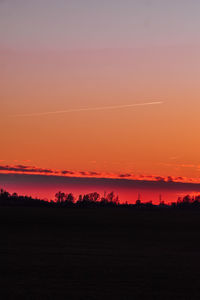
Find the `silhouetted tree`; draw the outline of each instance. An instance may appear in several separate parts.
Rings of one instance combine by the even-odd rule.
[[[137,200],[136,201],[136,206],[139,207],[141,206],[141,200],[139,199]]]
[[[72,193],[68,193],[70,194],[65,194],[65,202],[72,203],[74,203],[75,199]]]
[[[63,202],[64,202],[65,193],[64,193],[60,191],[59,192],[55,194],[56,202],[60,204]]]
[[[189,204],[190,203],[192,202],[191,199],[190,195],[186,195],[185,198],[184,196],[182,202],[185,203]]]

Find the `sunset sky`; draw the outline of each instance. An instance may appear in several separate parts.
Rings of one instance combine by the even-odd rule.
[[[200,123],[199,119],[200,107],[200,0],[194,0],[57,0],[0,0],[0,100],[1,114],[0,123],[1,135],[0,158],[0,185],[28,193],[28,187],[24,190],[25,182],[22,176],[27,176],[34,195],[43,187],[35,185],[35,176],[24,175],[8,181],[8,173],[17,173],[44,175],[46,183],[50,176],[76,177],[76,184],[73,188],[80,191],[80,178],[91,177],[85,185],[89,191],[96,187],[96,178],[111,178],[123,181],[124,179],[150,181],[158,181],[158,195],[160,181],[190,183],[195,185],[187,189],[193,192],[200,190],[196,183],[200,183]],[[55,193],[57,188],[65,188],[63,181],[61,186],[55,182]],[[187,188],[179,188],[180,193],[185,192]],[[109,187],[117,190],[118,184]],[[140,186],[135,193],[144,188]],[[52,195],[47,191],[46,196]],[[95,182],[93,187],[92,178]]]

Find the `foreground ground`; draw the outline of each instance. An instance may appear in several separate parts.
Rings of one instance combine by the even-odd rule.
[[[35,208],[10,208],[0,207],[0,271],[1,275],[0,282],[0,299],[88,299],[182,299],[200,299],[200,212],[168,210],[164,211],[136,211],[129,209],[69,209]]]

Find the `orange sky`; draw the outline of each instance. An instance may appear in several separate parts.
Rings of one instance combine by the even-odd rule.
[[[31,161],[31,165],[47,168],[62,169],[121,173],[126,172],[152,174],[164,176],[178,176],[199,177],[199,156],[200,144],[198,139],[199,127],[198,116],[200,108],[197,74],[200,69],[197,59],[197,49],[187,48],[180,59],[179,48],[156,49],[157,55],[136,50],[117,52],[113,58],[111,50],[88,54],[63,54],[64,64],[58,54],[50,53],[48,58],[44,58],[45,54],[24,53],[23,58],[21,53],[3,53],[5,68],[1,92],[2,106],[1,128],[3,128],[1,135],[1,158],[7,164],[13,164],[16,159],[20,164],[25,160]],[[159,105],[139,106],[127,108],[91,110],[97,107],[116,106],[149,102],[158,101],[164,102]],[[64,113],[41,115],[33,115],[39,113],[82,108],[92,108],[88,111],[75,111]],[[171,59],[171,65],[164,59],[167,52]],[[81,61],[77,64],[76,55]],[[110,58],[112,63],[107,65]]]
[[[57,24],[51,22],[43,5],[32,1],[32,6],[18,6],[11,1],[9,4],[1,3],[1,20],[4,30],[0,48],[0,90],[1,112],[0,124],[1,132],[0,165],[5,166],[25,165],[56,170],[69,170],[73,172],[98,172],[108,177],[128,173],[136,175],[185,177],[185,181],[192,179],[200,183],[200,144],[199,139],[200,125],[199,121],[200,101],[200,61],[199,57],[200,43],[195,27],[198,23],[195,6],[191,7],[183,0],[181,12],[177,2],[172,14],[173,1],[160,7],[158,1],[152,1],[152,5],[147,8],[144,0],[139,4],[127,3],[112,10],[105,12],[103,6],[99,5],[99,14],[92,18],[93,6],[78,13],[73,3],[69,1],[78,23],[77,28],[70,17],[66,24],[67,5],[62,1],[58,1],[55,13]],[[123,105],[141,104],[149,102],[163,102],[157,105],[135,106],[122,108]],[[41,6],[37,25],[34,18],[39,4]],[[103,15],[109,31],[101,29]],[[135,23],[132,23],[131,12],[137,11]],[[45,113],[69,110],[72,112],[49,114]],[[122,20],[119,22],[120,10],[123,6]],[[118,29],[120,45],[115,39]],[[143,27],[146,19],[149,23],[148,27]],[[93,31],[87,22],[95,25]],[[49,13],[55,9],[51,3]],[[105,107],[105,109],[94,110],[98,107]],[[68,31],[62,31],[65,25]],[[111,1],[107,8],[112,8]],[[34,23],[29,23],[29,17]],[[32,32],[31,37],[27,28]],[[41,33],[38,28],[41,24]],[[187,20],[186,10],[189,14]],[[121,26],[125,29],[120,31]]]

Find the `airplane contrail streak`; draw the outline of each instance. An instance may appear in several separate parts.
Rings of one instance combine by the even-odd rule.
[[[161,101],[156,101],[154,102],[150,102],[140,103],[130,104],[111,106],[93,107],[77,108],[64,110],[54,111],[44,112],[25,114],[19,114],[15,116],[39,116],[55,114],[59,114],[75,112],[94,111],[103,110],[107,110],[120,109],[129,108],[133,107],[140,106],[157,105],[165,103]]]

